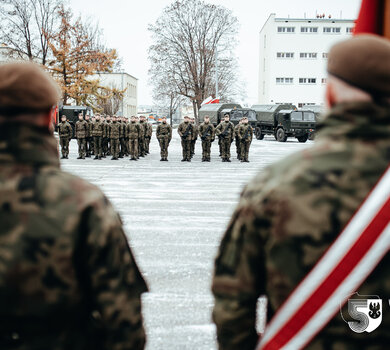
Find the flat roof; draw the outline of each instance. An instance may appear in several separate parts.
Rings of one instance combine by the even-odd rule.
[[[95,74],[103,75],[105,74],[109,74],[126,75],[133,78],[133,79],[138,80],[139,80],[139,79],[135,77],[128,73],[124,72],[96,72]]]
[[[327,18],[275,18],[275,22],[305,22],[309,23],[313,22],[326,23],[334,23],[339,22],[339,23],[343,22],[348,23],[353,23],[357,20],[355,19],[345,19]]]

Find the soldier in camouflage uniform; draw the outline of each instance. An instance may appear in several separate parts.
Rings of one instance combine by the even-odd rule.
[[[57,143],[50,129],[50,108],[60,100],[59,89],[51,78],[33,63],[4,64],[0,68],[0,290],[0,350],[41,350],[144,349],[145,339],[141,311],[141,294],[147,290],[125,236],[120,218],[109,201],[97,187],[76,176],[61,171],[58,158]]]
[[[146,126],[145,117],[143,116],[141,116],[139,122],[140,130],[139,141],[139,157],[145,157],[146,153],[145,144]]]
[[[218,136],[221,141],[222,152],[221,153],[222,161],[225,162],[231,162],[230,159],[230,150],[232,141],[234,137],[234,125],[229,121],[230,117],[229,114],[225,114],[224,118],[224,122],[219,124],[216,129],[216,135]]]
[[[184,116],[184,122],[181,123],[178,128],[178,134],[180,135],[181,139],[183,157],[182,162],[186,161],[189,162],[191,161],[191,143],[193,131],[193,127],[188,116]]]
[[[92,145],[93,139],[92,138],[91,131],[92,123],[88,114],[86,114],[85,117],[85,121],[87,125],[87,132],[85,140],[86,142],[86,157],[91,157],[92,151],[93,146]]]
[[[112,157],[111,160],[118,160],[119,156],[120,148],[120,141],[121,125],[118,121],[116,116],[112,116],[112,121],[109,126],[109,134],[111,150]]]
[[[130,156],[130,160],[135,160],[135,162],[138,158],[138,143],[140,131],[141,131],[140,127],[141,126],[137,123],[135,115],[131,117],[131,121],[127,126],[127,130],[126,132],[129,139],[129,146],[128,144]]]
[[[209,116],[206,115],[204,118],[204,122],[199,126],[199,135],[201,139],[202,143],[202,162],[210,162],[211,156],[211,146],[212,142],[215,140],[215,129],[213,125],[210,121]]]
[[[60,138],[60,142],[62,155],[62,159],[68,159],[69,151],[69,143],[71,139],[73,134],[73,130],[71,126],[67,121],[65,115],[61,115],[61,122],[58,126],[58,133]]]
[[[238,130],[238,134],[240,149],[240,158],[241,162],[249,162],[249,151],[250,145],[252,141],[253,135],[253,129],[249,123],[248,122],[248,118],[244,117],[240,126]]]
[[[219,153],[219,157],[222,157],[222,138],[218,138]],[[217,126],[218,127],[219,125],[223,125],[224,121],[223,117],[220,122]]]
[[[240,126],[242,122],[242,118],[237,125],[236,125],[234,129],[235,141],[237,157],[238,160],[241,160],[241,150],[240,141],[238,133]]]
[[[75,134],[77,139],[78,145],[78,149],[79,157],[76,159],[85,159],[86,153],[86,138],[88,134],[88,125],[84,119],[83,120],[83,115],[81,112],[78,116],[79,120],[76,122],[75,127]]]
[[[198,135],[198,127],[195,122],[195,118],[193,117],[192,116],[190,122],[192,125],[193,129],[193,133],[191,141],[191,157],[192,159],[195,154],[195,148],[196,142]]]
[[[153,128],[151,124],[146,121],[145,122],[146,131],[145,136],[145,150],[146,154],[149,154],[149,148],[151,140],[151,139],[153,132]]]
[[[107,115],[104,122],[103,135],[102,147],[103,149],[103,158],[104,158],[108,155],[110,155],[109,148],[110,150],[109,143],[109,128],[111,121],[111,119],[109,115]]]
[[[124,117],[123,119],[125,127],[125,145],[124,143],[125,156],[129,156],[129,138],[127,133],[127,129],[129,124],[129,121],[127,117]]]
[[[330,50],[328,62],[327,103],[332,107],[324,118],[313,147],[288,157],[267,168],[246,186],[222,241],[216,261],[212,288],[215,298],[213,317],[216,324],[219,350],[254,349],[258,339],[255,327],[256,317],[256,304],[259,296],[264,295],[268,298],[268,321],[272,317],[299,283],[313,267],[341,232],[388,167],[390,162],[390,41],[371,35],[357,35],[351,39],[337,44]],[[354,333],[338,312],[304,349],[311,350],[371,350],[388,349],[390,341],[390,311],[383,312],[382,324],[372,333]],[[390,295],[390,254],[387,254],[359,288],[358,293],[364,296],[378,295],[387,300]]]
[[[167,118],[163,116],[162,120],[162,124],[158,125],[156,132],[156,136],[159,142],[161,152],[161,157],[160,161],[168,161],[168,147],[170,142],[172,138],[172,130],[171,126],[167,123]]]
[[[103,155],[102,147],[102,143],[104,128],[104,124],[100,119],[100,114],[96,115],[95,122],[92,123],[91,128],[91,134],[93,138],[94,144],[94,148],[95,158],[93,159],[101,159]]]
[[[126,130],[126,126],[123,117],[117,117],[117,122],[120,126],[120,138],[119,136],[120,147],[119,158],[123,158],[126,153],[125,146]]]

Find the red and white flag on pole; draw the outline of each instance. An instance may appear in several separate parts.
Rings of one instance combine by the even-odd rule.
[[[334,316],[350,295],[355,292],[390,249],[390,166],[378,183],[342,232],[317,264],[292,293],[275,315],[266,329],[256,349],[263,350],[289,349],[294,350],[303,348]]]
[[[204,100],[201,105],[210,104],[218,103],[221,101],[217,98],[213,98],[212,96],[210,96]]]

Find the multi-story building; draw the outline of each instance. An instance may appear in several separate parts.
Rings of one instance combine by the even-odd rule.
[[[138,79],[127,73],[123,72],[118,72],[116,73],[98,73],[93,76],[93,78],[98,78],[101,85],[107,87],[111,88],[115,88],[119,90],[125,90],[123,99],[120,105],[119,111],[116,114],[127,117],[131,117],[133,115],[137,115],[137,91]]]
[[[328,52],[332,45],[338,41],[346,39],[351,36],[355,20],[326,18],[276,18],[275,14],[271,14],[260,32],[259,86],[258,91],[258,100],[260,104],[292,103],[300,107],[307,105],[322,104],[324,100],[325,87],[327,76],[326,68]]]

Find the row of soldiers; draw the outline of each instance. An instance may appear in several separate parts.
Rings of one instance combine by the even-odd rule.
[[[225,114],[223,119],[216,128],[210,121],[209,115],[204,117],[204,122],[197,127],[194,122],[194,118],[185,117],[184,122],[179,125],[178,132],[181,138],[183,157],[182,162],[190,162],[194,154],[196,141],[199,135],[202,143],[202,162],[210,162],[211,145],[218,136],[219,152],[223,162],[230,162],[231,153],[230,152],[232,142],[235,140],[236,144],[237,159],[243,162],[249,162],[249,149],[253,136],[253,129],[248,122],[248,118],[244,117],[240,121],[236,126],[231,122],[229,114]]]
[[[75,134],[78,144],[79,159],[84,159],[94,154],[96,159],[101,159],[111,155],[113,160],[117,160],[126,156],[131,156],[130,160],[136,160],[149,154],[149,146],[152,135],[152,127],[146,120],[144,116],[139,117],[132,116],[130,123],[126,117],[110,116],[103,117],[98,114],[91,119],[87,114],[84,119],[83,114],[79,114],[79,119],[75,125]],[[69,153],[69,142],[73,134],[73,130],[70,124],[66,121],[66,117],[62,115],[58,130],[60,139],[62,158],[67,160]]]

